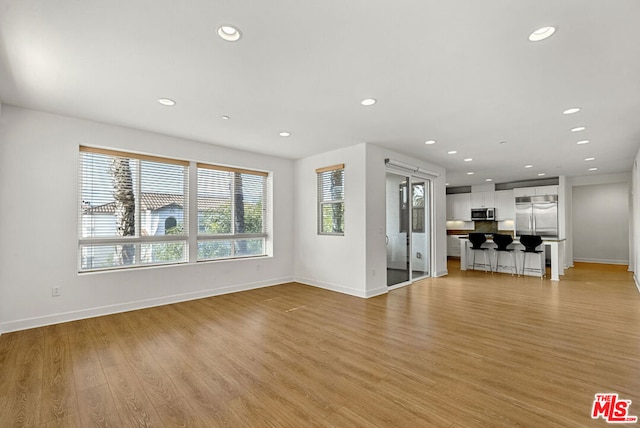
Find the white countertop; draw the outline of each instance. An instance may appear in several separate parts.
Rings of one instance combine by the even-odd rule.
[[[543,242],[561,242],[566,241],[566,239],[554,238],[542,238]],[[460,239],[462,239],[469,240],[468,235],[450,235],[452,236],[456,236]],[[512,239],[514,243],[519,243],[519,239],[520,238],[516,237]],[[493,238],[487,237],[486,242],[493,242]]]

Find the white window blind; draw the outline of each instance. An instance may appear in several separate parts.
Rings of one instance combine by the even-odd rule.
[[[188,189],[188,162],[81,146],[80,150],[79,171],[79,271],[87,271],[188,262],[188,208],[189,204]]]
[[[197,172],[198,248],[198,261],[266,255],[266,239],[268,235],[266,214],[267,200],[267,173],[199,163]]]
[[[318,234],[337,235],[344,235],[344,164],[343,164],[316,169],[317,176],[318,216]]]

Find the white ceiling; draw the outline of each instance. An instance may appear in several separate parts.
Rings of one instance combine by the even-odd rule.
[[[0,99],[4,103],[172,135],[209,143],[291,158],[298,158],[363,142],[373,143],[446,167],[451,186],[484,183],[487,177],[499,182],[560,175],[586,175],[590,166],[598,167],[596,174],[629,172],[640,140],[640,1],[636,0],[340,0],[309,1],[207,0],[132,0],[120,2],[92,0],[0,0]],[[237,25],[244,37],[234,44],[220,39],[215,30],[222,24]],[[556,35],[539,43],[528,42],[528,35],[538,27],[556,25]],[[175,107],[165,107],[155,101],[163,96],[176,100]],[[372,107],[362,107],[359,100],[371,96],[379,101]],[[583,109],[575,115],[562,115],[562,111],[576,105]],[[586,125],[588,130],[572,134],[571,127]],[[278,135],[283,129],[292,133],[287,139]],[[575,145],[580,139],[590,139],[589,145]],[[428,139],[438,140],[436,145],[424,145]]]

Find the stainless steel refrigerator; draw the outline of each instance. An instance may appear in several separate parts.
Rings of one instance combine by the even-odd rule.
[[[535,196],[517,197],[515,206],[516,232],[516,236],[527,235],[538,235],[547,238],[558,238],[558,199],[557,195],[543,195]]]

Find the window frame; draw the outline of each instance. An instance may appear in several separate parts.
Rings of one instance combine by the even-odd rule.
[[[229,194],[230,204],[230,233],[201,233],[199,218],[196,230],[196,234],[197,244],[208,242],[225,241],[230,241],[230,255],[218,257],[209,257],[201,258],[199,246],[196,255],[197,262],[204,262],[221,260],[238,259],[256,257],[263,257],[268,255],[267,242],[269,238],[268,227],[268,206],[269,202],[268,185],[269,174],[266,172],[197,162],[196,165],[196,177],[199,177],[199,169],[228,172],[234,174],[233,179],[230,179],[231,186]],[[240,174],[258,176],[263,177],[262,188],[261,211],[262,232],[258,233],[236,233],[237,227],[235,213],[236,203],[235,198],[236,174]],[[236,244],[240,241],[262,239],[262,254],[254,254],[236,255]],[[199,191],[199,182],[196,178],[196,211],[200,215],[198,200],[200,196]]]
[[[338,164],[329,166],[316,169],[317,179],[317,234],[325,236],[344,236],[346,227],[345,222],[345,164]],[[325,232],[323,226],[324,215],[323,215],[325,207],[333,207],[339,204],[342,208],[342,231],[334,232]],[[324,185],[326,181],[325,174],[332,173],[336,171],[341,171],[341,185],[342,189],[341,198],[329,199],[324,198],[325,189]]]
[[[399,196],[399,216],[400,220],[399,229],[399,233],[407,233],[407,218],[406,211],[410,210],[412,233],[425,233],[424,215],[425,209],[424,203],[425,181],[419,182],[411,183],[411,191],[407,190],[409,189],[407,182],[399,185],[400,198]],[[415,204],[415,189],[420,186],[422,186],[423,190],[423,205],[421,206]],[[403,199],[403,192],[406,192],[407,198],[406,203]]]
[[[78,196],[78,220],[77,255],[78,263],[77,272],[81,274],[108,271],[115,271],[173,265],[194,264],[202,262],[210,262],[269,256],[272,250],[272,238],[270,232],[270,216],[272,199],[269,193],[271,176],[269,172],[202,163],[129,152],[79,145],[78,182],[77,186]],[[180,183],[173,181],[175,185],[182,184],[184,191],[182,229],[178,234],[142,235],[141,187],[139,176],[143,173],[135,167],[138,178],[134,179],[135,211],[135,236],[115,236],[83,237],[83,228],[85,224],[86,205],[83,200],[83,188],[85,181],[83,174],[83,153],[92,153],[107,156],[124,158],[138,162],[147,161],[184,166],[184,181]],[[262,233],[237,233],[214,235],[203,235],[199,234],[198,209],[198,167],[263,176],[261,208]],[[90,247],[125,245],[135,244],[135,263],[98,267],[83,267],[83,248]],[[199,259],[198,254],[198,243],[202,241],[231,240],[233,248],[237,241],[258,238],[262,240],[261,254],[238,255],[233,252],[230,257]],[[146,264],[141,256],[144,244],[171,243],[184,242],[184,258],[176,261],[156,261]]]

